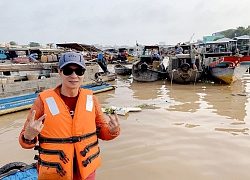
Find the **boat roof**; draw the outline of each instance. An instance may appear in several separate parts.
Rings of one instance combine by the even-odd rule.
[[[150,45],[152,46],[145,45],[147,46],[144,46],[144,49],[159,49],[159,46]]]
[[[235,37],[233,38],[237,40],[242,39],[240,40],[250,39],[250,36],[246,35],[244,35],[242,36]]]
[[[225,42],[236,41],[236,40],[229,38],[222,38],[217,40],[215,41],[217,42]]]
[[[222,38],[220,39],[219,39],[215,41],[207,41],[206,44],[222,44],[225,43],[223,44],[231,42],[233,42],[237,41],[229,38]]]
[[[69,48],[74,49],[80,51],[85,51],[96,52],[103,51],[98,48],[94,46],[85,44],[73,43],[65,43],[63,44],[56,44],[57,46],[65,48]]]
[[[44,51],[49,52],[54,52],[63,51],[60,49],[51,49],[47,48],[49,49],[45,48],[34,47],[31,47],[27,48],[2,48],[6,51],[28,51],[29,50],[33,51],[37,51],[46,52]]]

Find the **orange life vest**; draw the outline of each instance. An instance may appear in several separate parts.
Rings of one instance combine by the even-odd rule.
[[[101,165],[101,160],[99,155],[100,151],[98,145],[97,130],[95,122],[95,112],[94,103],[92,98],[93,94],[91,90],[80,89],[73,119],[65,103],[54,90],[47,90],[39,94],[44,104],[44,114],[48,114],[47,115],[44,121],[44,127],[39,136],[39,146],[35,148],[39,151],[39,156],[35,157],[40,165],[39,169],[38,178],[40,180],[51,180],[49,179],[57,180],[62,179],[69,180],[73,180],[73,163],[74,153],[76,159],[78,171],[79,171],[82,179],[85,179]]]

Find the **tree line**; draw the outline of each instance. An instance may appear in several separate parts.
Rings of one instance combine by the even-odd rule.
[[[232,38],[244,35],[250,35],[250,24],[249,26],[245,28],[241,26],[240,26],[235,29],[230,29],[219,32],[221,34],[228,38],[229,38],[233,39]]]

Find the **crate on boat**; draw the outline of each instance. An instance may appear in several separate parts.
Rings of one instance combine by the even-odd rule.
[[[26,75],[28,80],[35,80],[39,78],[39,74],[38,73],[36,74],[28,74]]]

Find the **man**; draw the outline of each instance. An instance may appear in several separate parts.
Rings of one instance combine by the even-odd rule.
[[[120,134],[120,125],[116,112],[114,116],[108,115],[110,121],[107,123],[97,98],[90,90],[79,88],[83,81],[86,68],[85,60],[82,55],[74,52],[69,52],[62,55],[59,61],[58,70],[62,83],[53,90],[45,90],[39,94],[31,109],[27,119],[19,137],[19,142],[22,147],[28,149],[35,147],[35,148],[40,154],[34,158],[38,161],[38,180],[58,180],[62,179],[69,180],[95,180],[95,170],[101,165],[100,152],[98,144],[98,138],[105,140],[112,140]],[[39,146],[35,146],[39,141]]]
[[[183,49],[180,45],[180,43],[177,43],[176,48],[175,54],[182,54],[183,53]]]
[[[192,44],[190,53],[191,61],[194,71],[195,70],[197,69],[195,62],[196,62],[196,58],[195,58],[197,54],[198,56],[198,52],[195,48],[195,45],[193,45]]]
[[[97,61],[99,65],[105,73],[109,73],[108,69],[107,68],[105,55],[104,57],[103,53],[99,53],[97,59]]]
[[[158,54],[160,53],[158,53],[153,50],[152,53],[152,58],[154,58],[160,61],[162,60],[162,57]]]

